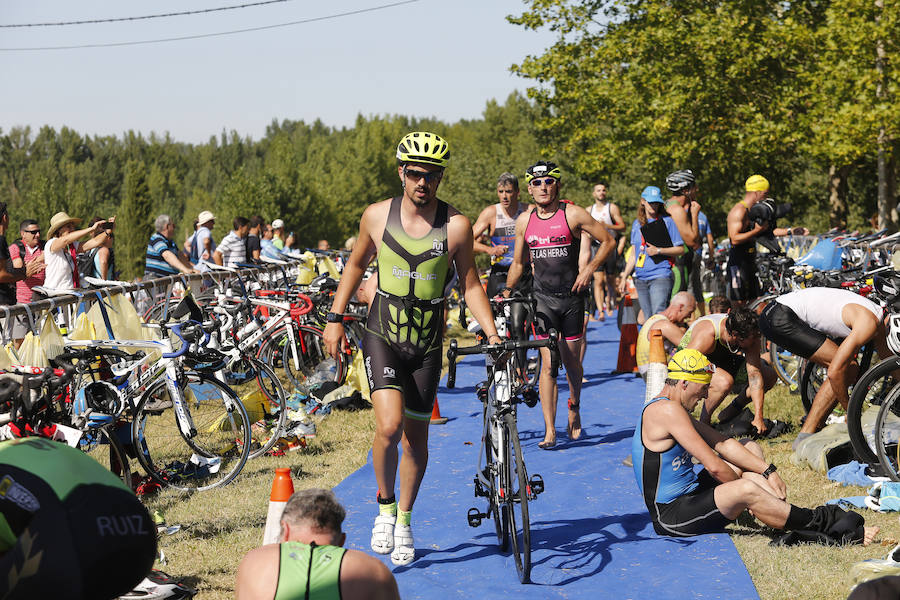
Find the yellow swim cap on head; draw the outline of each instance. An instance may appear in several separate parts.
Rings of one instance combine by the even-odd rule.
[[[712,375],[715,369],[714,365],[700,351],[693,349],[685,349],[676,353],[670,360],[667,366],[668,370],[668,378],[672,379],[685,380],[704,384],[708,384],[711,380]]]
[[[769,183],[767,179],[760,175],[754,174],[747,179],[745,183],[745,191],[769,191]]]

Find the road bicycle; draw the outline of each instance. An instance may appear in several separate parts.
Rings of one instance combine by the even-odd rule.
[[[479,527],[484,519],[492,518],[501,551],[511,549],[520,582],[529,583],[532,564],[529,503],[544,491],[544,481],[539,474],[528,475],[518,434],[516,405],[521,401],[533,407],[537,402],[537,392],[521,379],[516,371],[514,357],[518,350],[548,347],[551,352],[551,368],[555,378],[559,362],[557,345],[558,333],[552,329],[548,339],[531,341],[511,341],[460,348],[456,339],[451,340],[447,356],[449,362],[448,389],[455,386],[457,356],[485,354],[488,379],[477,386],[477,395],[483,407],[482,443],[479,452],[474,485],[475,496],[485,498],[489,504],[484,512],[475,507],[468,510],[467,519],[470,526]]]

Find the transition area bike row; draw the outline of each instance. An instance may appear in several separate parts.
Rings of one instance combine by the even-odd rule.
[[[529,503],[531,548],[531,585],[523,588],[518,578],[514,555],[500,550],[493,520],[485,519],[478,529],[469,527],[467,513],[472,506],[485,507],[484,501],[474,499],[474,473],[481,449],[483,409],[476,395],[476,385],[485,379],[484,357],[471,355],[458,363],[455,389],[447,389],[445,379],[439,391],[441,413],[449,422],[429,429],[429,467],[418,496],[414,518],[418,556],[412,564],[393,568],[403,598],[507,598],[519,593],[539,598],[609,597],[626,598],[685,598],[686,592],[704,598],[758,598],[752,581],[727,534],[717,534],[688,539],[661,538],[655,534],[631,468],[621,463],[631,450],[631,439],[643,401],[644,383],[632,375],[611,375],[619,346],[619,332],[613,320],[590,323],[585,371],[588,380],[583,389],[581,407],[584,435],[576,443],[566,440],[562,432],[554,450],[539,450],[537,444],[543,437],[543,423],[539,407],[518,406],[518,431],[529,474],[540,473],[546,486],[536,502]],[[368,464],[344,480],[334,490],[349,512],[344,525],[349,547],[368,552],[372,515],[377,509],[372,487],[373,475],[371,457]],[[560,395],[564,400],[567,390],[561,376]]]

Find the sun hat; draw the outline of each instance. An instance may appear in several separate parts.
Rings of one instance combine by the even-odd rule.
[[[198,225],[203,225],[211,221],[215,220],[215,217],[212,212],[208,211],[202,211],[198,216]]]
[[[48,239],[53,237],[58,229],[65,225],[70,223],[74,225],[79,225],[83,219],[70,217],[66,212],[58,212],[50,219],[50,226],[47,235]]]
[[[271,225],[273,229],[279,229],[284,228],[284,223],[282,219],[274,219],[276,220],[272,221]]]

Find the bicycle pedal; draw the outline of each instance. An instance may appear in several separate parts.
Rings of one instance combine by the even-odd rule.
[[[478,509],[473,507],[474,508],[470,508],[467,514],[467,518],[469,526],[474,527],[478,527],[481,525],[482,521],[488,515],[481,513]]]
[[[522,390],[522,396],[524,404],[528,407],[531,408],[535,407],[539,400],[539,394],[533,387],[529,386]]]
[[[475,477],[474,482],[475,488],[474,492],[476,497],[486,497],[488,494],[478,477]]]
[[[535,474],[531,476],[529,483],[532,493],[536,496],[542,493],[545,488],[544,481],[540,474]]]

